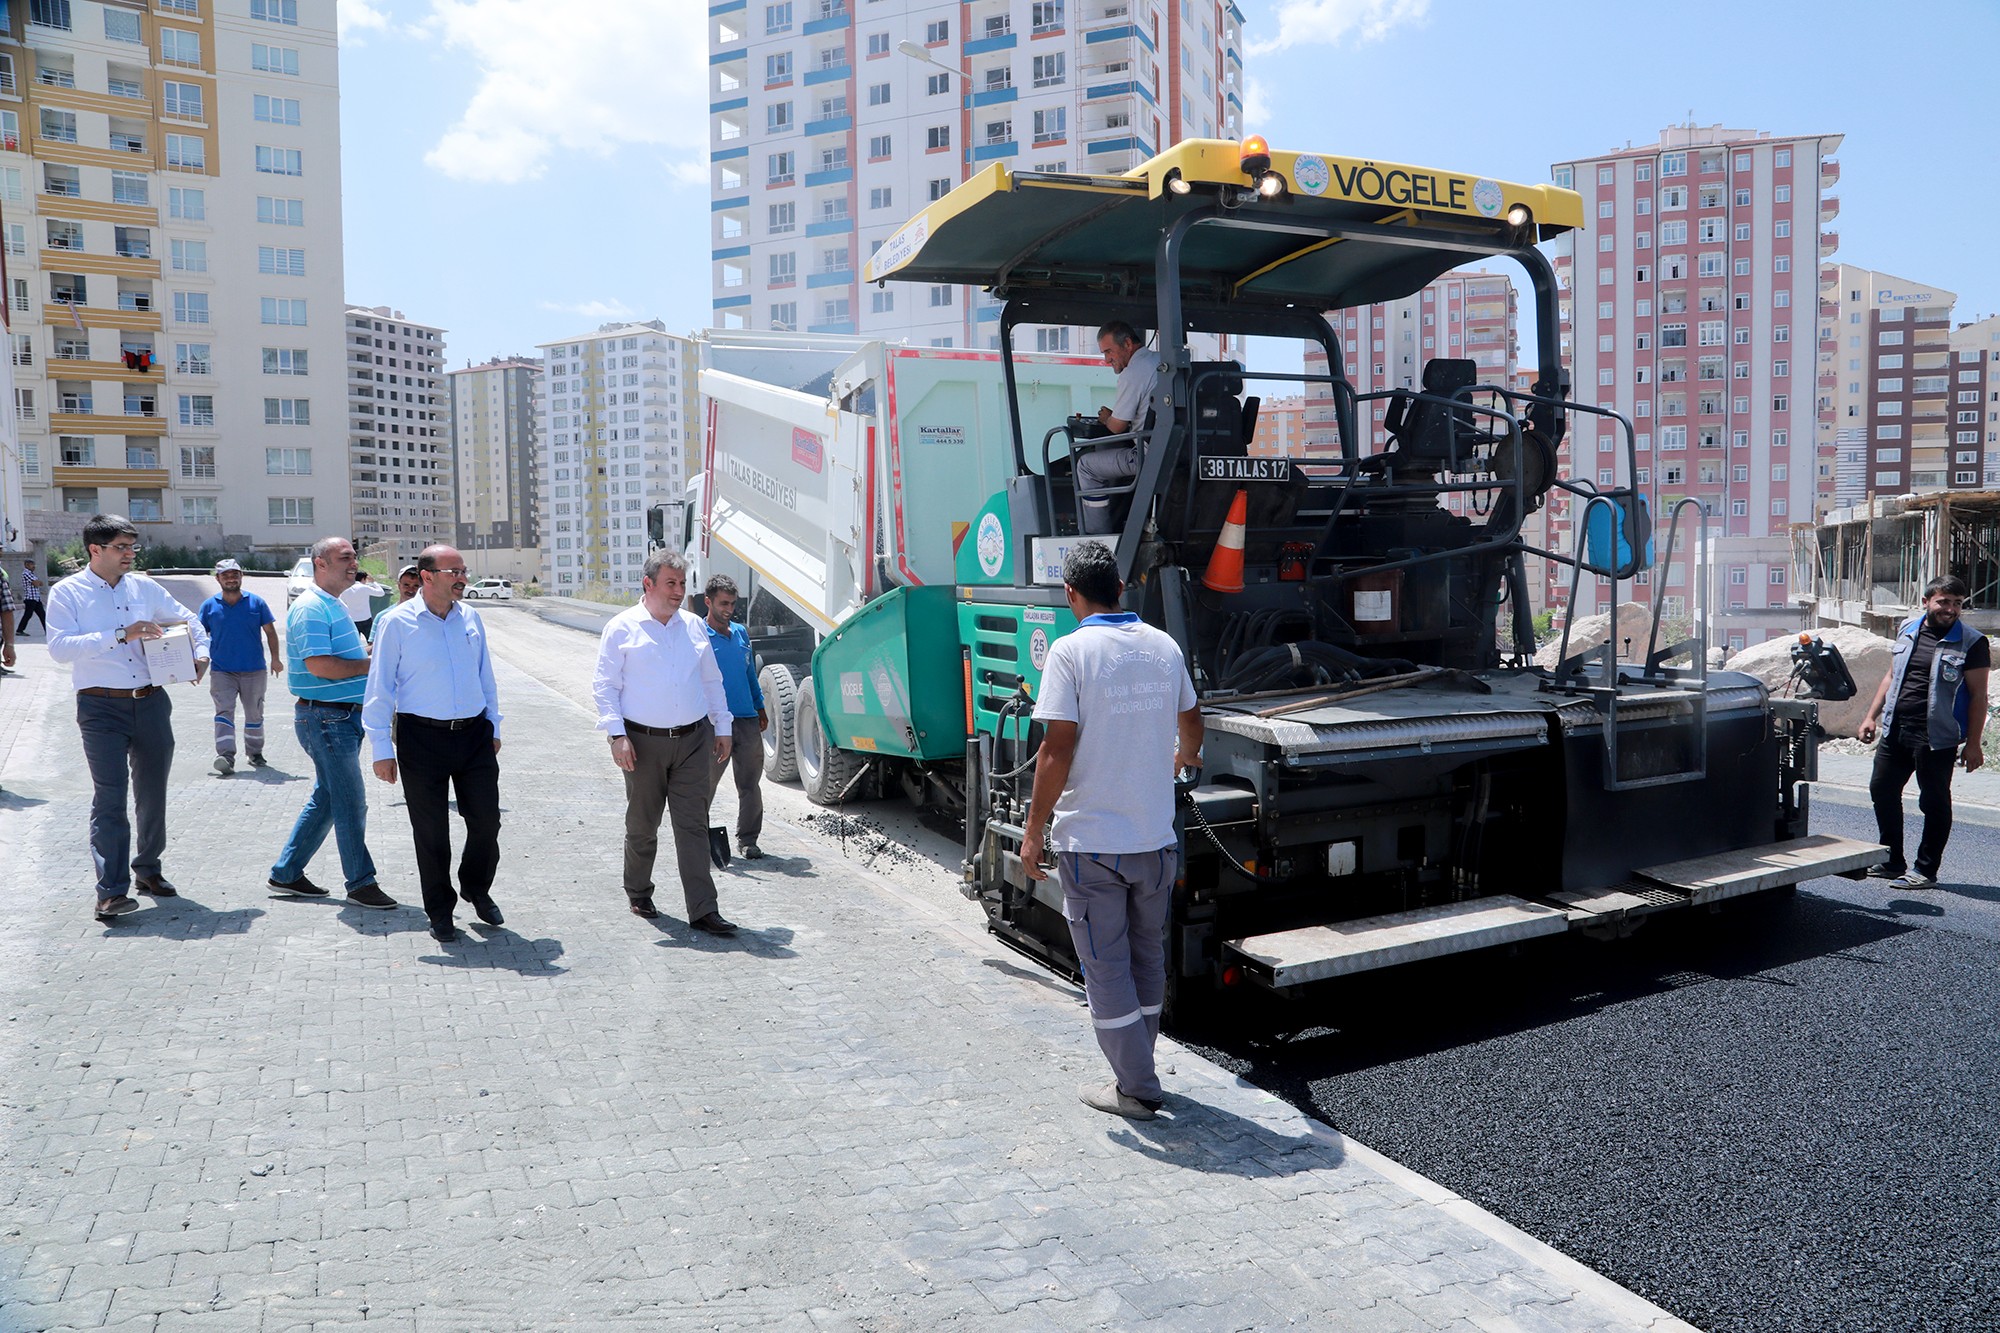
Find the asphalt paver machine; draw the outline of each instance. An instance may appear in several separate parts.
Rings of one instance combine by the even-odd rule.
[[[1290,991],[1331,977],[1575,930],[1617,937],[1652,915],[1878,864],[1881,848],[1807,831],[1817,723],[1811,697],[1775,699],[1755,677],[1710,668],[1699,607],[1685,638],[1655,617],[1643,644],[1618,639],[1537,669],[1526,561],[1545,559],[1616,607],[1622,585],[1684,561],[1687,587],[1702,589],[1706,528],[1696,500],[1668,505],[1657,530],[1638,489],[1633,423],[1572,396],[1560,355],[1558,279],[1538,246],[1582,224],[1580,197],[1557,187],[1226,141],[1190,140],[1118,176],[985,169],[900,228],[868,262],[868,281],[966,285],[992,293],[1011,428],[1009,477],[975,513],[918,515],[955,534],[954,585],[898,588],[824,636],[813,654],[812,742],[854,776],[898,770],[912,794],[938,793],[965,812],[965,888],[1006,941],[1065,971],[1075,968],[1056,885],[1025,877],[1018,857],[1039,731],[1029,715],[1049,642],[1073,626],[1061,589],[1061,558],[1083,535],[1086,499],[1106,501],[1128,605],[1184,647],[1207,720],[1206,764],[1182,800],[1183,872],[1170,919],[1170,1004],[1181,1013],[1234,986]],[[1524,270],[1535,309],[1535,379],[1528,389],[1483,380],[1475,362],[1441,355],[1408,387],[1358,393],[1342,371],[1352,356],[1324,313],[1409,296],[1451,268],[1501,259]],[[1025,327],[1099,326],[1115,319],[1150,332],[1161,363],[1143,422],[1107,439],[1092,416],[1038,417],[1013,350]],[[1260,390],[1296,392],[1306,383],[1331,404],[1337,449],[1276,458],[1252,448]],[[1558,475],[1558,444],[1581,428],[1618,438],[1621,486]],[[1263,372],[1196,346],[1273,346],[1280,339],[1325,353],[1325,374]],[[1141,463],[1130,481],[1079,494],[1075,458],[1136,442]],[[1532,517],[1555,501],[1570,509],[1575,541],[1538,547]],[[1844,675],[1806,663],[1807,686]],[[1373,440],[1378,402],[1387,443]]]

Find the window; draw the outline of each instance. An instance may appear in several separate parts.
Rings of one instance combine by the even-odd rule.
[[[301,102],[297,99],[269,96],[257,93],[253,98],[253,118],[261,122],[294,126],[301,125]]]
[[[1775,203],[1788,203],[1791,199],[1791,187],[1787,184],[1774,187],[1773,196]]]
[[[1056,86],[1064,82],[1066,71],[1066,56],[1060,52],[1055,54],[1035,56],[1032,63],[1033,79],[1033,86],[1037,88]]]
[[[789,130],[794,124],[794,107],[790,101],[782,101],[767,105],[767,132],[778,133]]]
[[[892,92],[891,85],[887,83],[869,85],[868,94],[868,106],[890,105],[892,98]]]
[[[163,112],[167,117],[201,121],[204,117],[204,101],[202,85],[166,80],[162,80]],[[107,15],[114,11],[106,10]]]
[[[1791,294],[1789,290],[1780,289],[1774,292],[1772,304],[1774,308],[1788,308],[1791,303]]]
[[[768,258],[768,281],[770,285],[788,285],[796,282],[797,266],[796,254],[791,252],[772,253]]]
[[[1553,183],[1562,188],[1573,188],[1573,169],[1568,166],[1554,168],[1552,176]]]
[[[789,185],[795,181],[795,154],[789,151],[769,154],[767,183],[772,186]]]
[[[796,227],[796,204],[792,202],[768,205],[768,234],[777,235],[792,233]]]
[[[172,270],[188,272],[208,272],[208,260],[205,241],[171,240],[170,245],[170,261]]]
[[[942,95],[950,91],[949,76],[944,74],[930,75],[927,81],[927,95],[932,96]]]
[[[873,313],[885,313],[892,312],[894,308],[894,292],[886,289],[881,289],[871,292],[871,309]]]
[[[1661,177],[1686,175],[1686,152],[1681,152],[1661,154],[1659,167]]]
[[[259,246],[258,251],[259,273],[266,274],[305,277],[305,250],[298,248]]]
[[[295,49],[253,43],[251,50],[251,65],[253,70],[295,76],[300,73],[299,52]]]
[[[892,136],[885,134],[871,137],[869,143],[869,156],[871,160],[877,160],[886,159],[892,156]]]
[[[893,207],[893,190],[889,187],[876,187],[870,189],[869,206],[871,210],[887,209]]]
[[[301,150],[258,145],[255,150],[255,168],[258,173],[292,176],[303,176]]]
[[[1717,346],[1725,344],[1725,321],[1702,321],[1699,326],[1699,344],[1703,346]]]
[[[298,25],[297,0],[250,0],[250,17],[255,20],[294,26]]]
[[[56,109],[44,108],[40,110],[40,137],[45,140],[72,144],[77,143],[77,125],[75,113]]]
[[[91,437],[58,436],[58,459],[63,466],[95,466],[95,439]]]
[[[791,52],[779,52],[767,55],[765,81],[768,86],[791,82],[793,66]]]
[[[178,291],[173,293],[173,310],[175,323],[205,325],[209,323],[208,293]]]
[[[162,27],[160,31],[160,49],[162,63],[190,67],[199,67],[201,63],[200,39],[198,34],[190,31]]]
[[[1789,339],[1789,325],[1778,325],[1773,327],[1772,338],[1773,343],[1787,343]]]
[[[265,448],[266,475],[279,476],[312,475],[311,448]]]
[[[307,323],[306,300],[263,297],[260,301],[260,322],[265,325],[302,326]]]
[[[310,425],[309,400],[293,398],[264,398],[264,417],[266,425]]]
[[[928,187],[929,201],[935,201],[942,198],[949,193],[953,185],[949,178],[933,178],[929,183]]]
[[[175,366],[177,373],[205,375],[212,373],[211,344],[182,342],[175,345]]]
[[[949,22],[945,20],[940,20],[927,23],[925,40],[926,44],[941,44],[949,41]]]
[[[950,307],[953,303],[953,288],[948,285],[933,285],[928,288],[929,305],[933,308]]]
[[[180,425],[191,427],[214,427],[213,395],[201,394],[183,394],[178,396],[178,419]]]
[[[1661,223],[1659,227],[1659,238],[1661,246],[1667,246],[1685,244],[1687,237],[1687,225],[1685,221],[1670,221]]]
[[[1788,395],[1775,395],[1772,400],[1772,412],[1781,412],[1789,411],[1789,400]]]
[[[890,49],[889,40],[889,34],[885,33],[870,34],[867,39],[867,53],[869,57],[883,56],[888,54]]]
[[[790,0],[783,0],[785,2],[765,5],[765,18],[767,34],[789,30],[793,22],[793,6]]]
[[[314,502],[311,497],[295,498],[270,497],[267,502],[268,506],[267,517],[271,525],[311,526],[314,522]]]
[[[164,136],[165,142],[166,164],[168,170],[205,171],[205,141],[198,136],[168,133]]]
[[[927,129],[927,149],[932,151],[950,148],[951,143],[951,132],[949,126],[932,126]]]
[[[303,227],[303,200],[261,196],[257,200],[257,219],[259,223],[274,225]]]

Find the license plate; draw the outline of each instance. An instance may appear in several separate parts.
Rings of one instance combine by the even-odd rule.
[[[1212,480],[1246,482],[1281,482],[1290,480],[1290,460],[1282,458],[1223,457],[1202,457],[1198,459],[1198,477],[1202,480]]]

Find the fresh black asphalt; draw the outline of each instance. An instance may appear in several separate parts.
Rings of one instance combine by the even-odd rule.
[[[1218,1034],[1188,1034],[1205,1055],[1708,1330],[1944,1330],[2000,1327],[2000,881],[2000,818],[1975,813],[1954,831],[1941,888],[1914,894],[1841,878],[1652,924],[1620,943],[1564,938],[1510,954],[1454,960],[1357,979]],[[1814,829],[1874,840],[1874,821],[1857,795],[1821,791]]]

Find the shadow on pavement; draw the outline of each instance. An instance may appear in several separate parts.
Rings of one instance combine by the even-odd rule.
[[[418,961],[437,966],[479,970],[508,970],[525,977],[553,977],[565,974],[569,969],[554,964],[565,952],[563,944],[555,938],[530,939],[504,927],[490,927],[480,924],[462,931],[453,943],[436,946],[444,952],[420,955]]]
[[[768,855],[750,862],[739,857],[733,859],[727,873],[737,877],[755,879],[764,874],[774,874],[791,878],[819,878],[818,873],[810,859],[805,857],[788,857]]]
[[[668,917],[659,917],[650,922],[660,931],[659,947],[707,953],[744,953],[768,959],[790,959],[798,956],[789,946],[796,934],[792,929],[779,926],[760,928],[739,925],[736,935],[719,936],[693,930],[690,926]]]
[[[382,937],[403,933],[428,932],[428,921],[421,909],[406,903],[400,904],[397,909],[383,909],[365,908],[348,903],[345,899],[336,897],[327,901],[338,907],[339,920],[360,935]]]
[[[1075,1002],[1082,1003],[1084,998],[1081,988],[1067,983],[1047,973],[1023,967],[996,958],[983,958],[979,961],[984,966],[1014,979],[1033,983]]]
[[[1108,1138],[1151,1159],[1198,1172],[1254,1179],[1278,1178],[1339,1165],[1346,1157],[1339,1142],[1318,1136],[1285,1134],[1212,1105],[1170,1093],[1163,1116],[1152,1121],[1124,1121],[1111,1128]]]
[[[241,908],[218,912],[184,895],[170,899],[139,899],[150,907],[104,924],[104,935],[189,940],[245,934],[254,920],[266,914],[262,908]]]
[[[47,798],[30,797],[13,791],[0,790],[0,810],[24,810],[47,804]]]
[[[1987,903],[2000,903],[2000,886],[1941,882],[1934,891]],[[1922,906],[1933,908],[1937,914],[1942,914],[1942,909],[1936,909],[1934,904],[1927,903]]]

